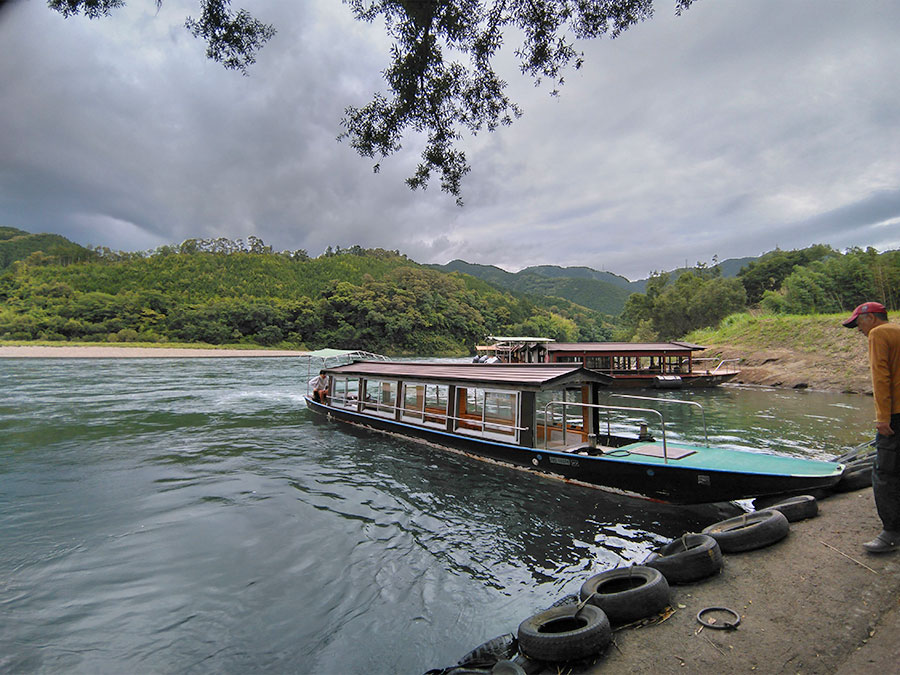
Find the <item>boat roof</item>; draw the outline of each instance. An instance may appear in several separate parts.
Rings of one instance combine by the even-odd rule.
[[[587,352],[622,353],[653,353],[698,351],[706,348],[689,342],[671,342],[643,343],[619,342],[592,342],[570,343],[556,343],[546,344],[547,352],[574,352],[578,353]]]
[[[459,385],[480,385],[531,390],[538,390],[570,384],[592,383],[607,384],[612,381],[612,377],[572,364],[504,364],[434,363],[396,361],[388,362],[358,361],[354,363],[325,369],[330,374],[393,379]]]
[[[528,342],[539,343],[554,342],[553,338],[523,336],[515,337],[492,336],[488,336],[489,339],[496,342]]]

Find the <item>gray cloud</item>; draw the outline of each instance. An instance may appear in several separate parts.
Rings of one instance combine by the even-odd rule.
[[[355,22],[344,4],[325,0],[286,4],[261,0],[246,7],[280,30],[245,78],[204,59],[204,47],[181,28],[185,16],[198,11],[193,2],[166,0],[157,15],[154,4],[133,2],[108,20],[64,19],[39,3],[11,3],[0,16],[4,60],[0,61],[0,223],[34,231],[58,232],[79,242],[136,251],[193,237],[260,237],[277,249],[305,248],[314,256],[330,245],[396,248],[423,262],[445,262],[454,257],[514,269],[533,264],[587,265],[637,278],[653,270],[816,243],[849,246],[899,247],[900,131],[895,122],[900,95],[899,5],[885,0],[867,2],[755,0],[739,3],[699,2],[679,18],[662,2],[654,19],[612,40],[585,43],[586,66],[570,74],[558,100],[520,76],[511,60],[505,73],[513,97],[527,113],[511,127],[464,141],[473,168],[464,185],[465,206],[461,209],[434,184],[426,191],[409,192],[402,181],[415,167],[420,139],[410,138],[401,154],[383,162],[380,174],[336,138],[345,106],[365,103],[381,83],[389,43],[378,26]]]

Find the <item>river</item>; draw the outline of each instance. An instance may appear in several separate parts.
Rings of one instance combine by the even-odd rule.
[[[579,587],[588,576],[618,564],[639,561],[658,543],[709,523],[691,510],[664,507],[498,467],[418,444],[315,420],[303,403],[307,370],[291,358],[220,358],[214,359],[0,359],[0,672],[93,673],[136,672],[231,673],[415,674],[449,665],[480,642],[515,629],[520,621]],[[711,441],[735,447],[828,458],[871,437],[872,399],[864,396],[722,387],[677,395],[703,403]],[[702,439],[698,413],[685,407],[671,413],[672,438]]]

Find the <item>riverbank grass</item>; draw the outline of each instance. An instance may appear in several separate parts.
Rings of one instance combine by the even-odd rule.
[[[843,314],[787,315],[740,313],[727,316],[716,329],[702,329],[691,332],[685,337],[686,341],[706,345],[716,345],[753,350],[781,349],[837,356],[859,347],[860,337],[857,332],[844,327],[841,323],[847,316]]]

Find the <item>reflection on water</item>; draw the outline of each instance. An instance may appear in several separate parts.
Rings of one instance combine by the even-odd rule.
[[[4,535],[0,558],[0,670],[64,672],[176,671],[217,672],[415,673],[450,663],[484,639],[512,630],[528,615],[578,588],[587,576],[615,565],[639,561],[656,544],[717,519],[710,511],[663,507],[497,467],[423,445],[315,421],[302,404],[306,371],[290,359],[138,360],[25,360],[3,360],[0,375],[0,523]],[[711,441],[735,447],[828,458],[866,439],[870,431],[870,398],[755,389],[721,388],[663,394],[703,402]],[[675,406],[666,411],[671,437],[700,442],[703,432],[695,411]]]

